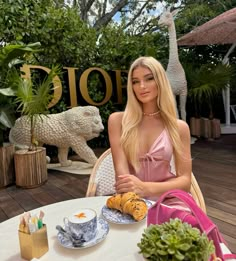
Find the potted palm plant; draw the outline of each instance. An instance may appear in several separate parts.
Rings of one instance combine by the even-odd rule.
[[[46,152],[46,148],[38,146],[38,142],[35,137],[35,130],[36,122],[42,120],[42,116],[48,114],[48,106],[52,99],[54,90],[55,89],[54,84],[55,83],[54,78],[58,75],[60,70],[58,66],[54,66],[49,73],[42,82],[38,82],[40,79],[34,80],[20,78],[17,89],[15,93],[16,97],[15,102],[17,105],[17,111],[21,113],[21,117],[23,117],[26,123],[29,128],[30,136],[29,134],[30,142],[29,140],[30,145],[28,149],[20,149],[16,151],[14,157],[15,165],[16,181],[16,185],[21,187],[28,188],[36,187],[41,185],[47,181],[47,171]]]
[[[188,94],[193,105],[194,106],[195,116],[190,118],[190,128],[192,136],[202,136],[209,139],[214,138],[220,138],[220,119],[215,118],[213,106],[214,105],[214,101],[217,95],[221,94],[222,90],[226,87],[230,80],[233,74],[233,68],[222,64],[213,65],[211,64],[206,64],[198,68],[194,68],[191,66],[186,66],[186,72],[189,89]],[[202,117],[202,113],[203,103],[208,112],[208,117]]]
[[[15,182],[14,173],[14,162],[13,158],[15,149],[13,145],[8,142],[7,138],[7,131],[13,126],[15,119],[15,111],[12,102],[14,94],[14,90],[18,85],[20,74],[16,67],[20,64],[26,61],[26,55],[37,51],[41,43],[36,43],[25,45],[24,44],[12,45],[11,44],[0,48],[0,174],[0,188]]]

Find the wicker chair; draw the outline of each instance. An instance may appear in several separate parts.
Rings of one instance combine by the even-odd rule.
[[[90,176],[86,197],[98,196],[111,195],[115,193],[114,185],[115,181],[115,174],[112,157],[111,151],[110,147],[100,156],[95,165]],[[205,212],[206,212],[206,208],[204,200],[202,193],[193,173],[192,172],[191,187],[190,191],[198,206]],[[174,166],[174,162],[172,159],[171,164],[171,168],[174,173],[175,171]]]
[[[236,104],[234,105],[230,105],[230,107],[233,113],[235,119],[236,121]]]

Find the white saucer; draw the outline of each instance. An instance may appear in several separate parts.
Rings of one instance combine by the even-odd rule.
[[[87,242],[83,243],[83,245],[77,247],[73,246],[72,242],[65,237],[64,236],[62,233],[58,232],[57,237],[58,240],[61,245],[66,248],[75,249],[81,249],[91,247],[99,243],[106,238],[107,235],[109,231],[109,226],[106,220],[100,218],[97,222],[97,233],[95,237],[91,240]]]
[[[134,219],[131,215],[122,213],[118,210],[108,208],[105,204],[102,209],[101,211],[104,218],[108,221],[112,223],[119,224],[134,224],[143,221],[145,218],[139,221],[134,220]],[[146,203],[146,204],[149,209],[152,205],[152,202],[148,200],[144,199],[143,199]]]

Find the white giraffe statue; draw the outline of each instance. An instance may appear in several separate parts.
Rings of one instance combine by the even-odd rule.
[[[177,9],[172,12],[170,12],[170,7],[165,11],[164,11],[159,20],[158,24],[161,26],[166,26],[168,27],[169,37],[169,60],[166,72],[172,88],[174,96],[179,96],[179,100],[180,114],[182,120],[186,121],[186,111],[187,89],[187,83],[186,79],[185,72],[179,60],[178,49],[176,35],[176,31],[173,17],[176,15],[179,10]],[[177,111],[178,113],[178,108]]]

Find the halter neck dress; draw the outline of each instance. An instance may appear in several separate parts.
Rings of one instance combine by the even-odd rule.
[[[162,182],[177,177],[173,172],[172,174],[170,164],[172,158],[173,152],[173,148],[169,134],[167,129],[165,127],[157,138],[147,153],[143,155],[139,156],[140,168],[136,174],[133,168],[130,169],[132,173],[136,176],[141,180],[147,182]],[[176,207],[183,210],[187,210],[186,206],[181,202],[177,199],[169,199],[165,201],[165,205]],[[148,197],[146,198],[154,201],[158,201],[158,197]]]
[[[161,133],[154,142],[153,144],[147,153],[141,156],[139,156],[139,159],[141,167],[138,173],[136,173],[136,176],[140,179],[144,181],[150,181],[155,182],[155,181],[159,182],[167,180],[174,177],[175,176],[172,172],[171,174],[170,163],[173,152],[173,148],[171,142],[168,132],[165,128]]]

